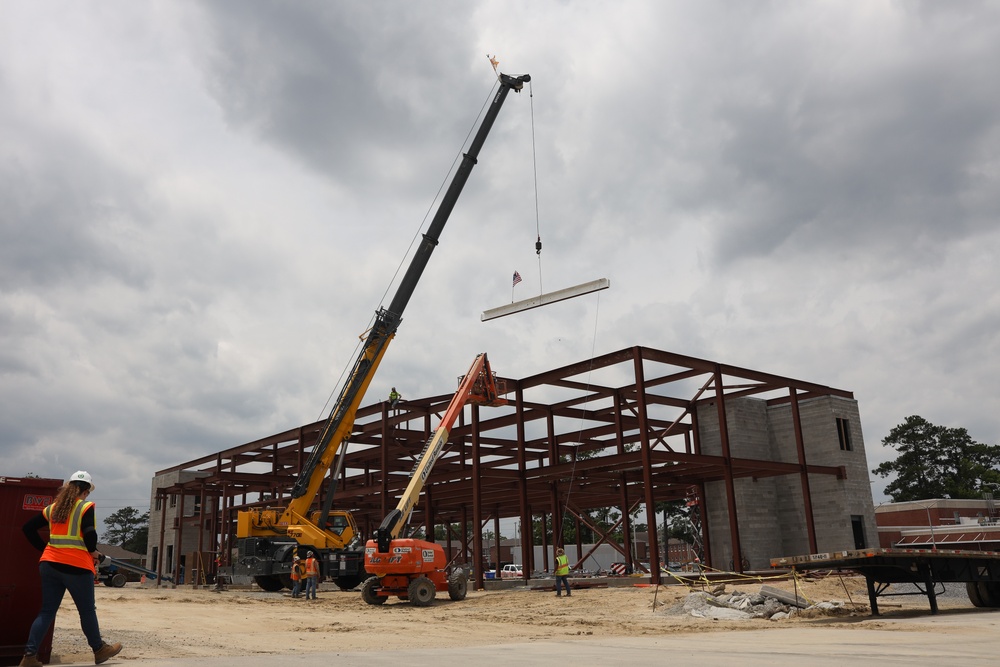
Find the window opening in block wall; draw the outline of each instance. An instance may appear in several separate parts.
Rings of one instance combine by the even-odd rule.
[[[851,519],[855,545],[855,550],[862,550],[867,548],[865,536],[863,515],[852,515]]]
[[[838,417],[836,420],[840,449],[844,451],[853,451],[850,435],[850,423],[848,419]]]

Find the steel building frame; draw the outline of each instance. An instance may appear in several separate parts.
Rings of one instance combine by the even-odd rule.
[[[725,482],[733,550],[740,554],[734,479],[797,474],[802,484],[804,518],[812,551],[817,549],[808,474],[845,476],[844,468],[812,465],[807,462],[798,409],[799,402],[824,395],[853,399],[852,392],[645,347],[635,346],[520,379],[504,378],[509,406],[500,408],[468,407],[451,433],[449,448],[435,466],[411,523],[427,527],[430,536],[436,524],[461,524],[463,534],[472,534],[472,546],[448,530],[448,550],[455,538],[463,555],[483,564],[482,532],[465,528],[494,522],[494,535],[500,535],[500,518],[519,518],[521,527],[540,521],[561,536],[563,520],[586,521],[585,511],[613,506],[621,512],[625,538],[616,548],[632,562],[629,509],[644,505],[646,525],[655,526],[655,503],[701,495],[707,482]],[[235,521],[238,510],[265,505],[282,506],[324,422],[315,422],[157,472],[157,476],[177,471],[192,472],[195,479],[153,490],[163,513],[159,538],[162,559],[168,496],[198,496],[201,508],[213,508],[207,530],[216,536],[207,551],[220,548],[224,560],[234,542]],[[344,466],[335,484],[335,507],[352,511],[364,536],[371,534],[405,487],[411,469],[453,394],[406,400],[393,409],[384,400],[359,409]],[[730,456],[726,402],[739,397],[757,397],[771,404],[790,403],[797,448],[796,461],[759,460]],[[702,455],[698,435],[698,408],[714,404],[721,432],[722,455]],[[662,551],[654,529],[650,531],[649,544],[653,581],[658,582]],[[549,568],[547,554],[542,564],[534,564],[532,544],[520,541],[525,572]],[[181,523],[205,521],[199,515],[174,521],[174,546],[180,555]],[[707,562],[712,563],[707,524],[702,526]],[[482,567],[476,567],[477,582],[482,586]],[[202,536],[197,551],[206,551]]]

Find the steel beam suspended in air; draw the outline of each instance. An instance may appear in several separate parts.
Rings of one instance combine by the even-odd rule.
[[[545,305],[606,289],[610,287],[610,280],[603,278],[560,290],[559,290],[516,302],[503,306],[484,311],[481,316],[481,321],[486,321]]]

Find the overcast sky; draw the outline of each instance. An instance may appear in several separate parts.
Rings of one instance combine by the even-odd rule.
[[[851,390],[859,400],[870,469],[896,455],[879,444],[891,428],[913,413],[992,445],[1000,442],[1000,156],[1000,4],[972,2],[564,2],[524,1],[344,2],[0,2],[0,474],[63,477],[80,467],[94,474],[101,516],[127,505],[146,510],[153,471],[316,420],[393,278],[495,81],[486,54],[495,54],[504,73],[532,75],[530,90],[509,97],[364,403],[383,398],[394,384],[407,396],[447,393],[478,351],[488,351],[495,371],[516,378],[637,344]],[[521,273],[516,300],[606,276],[611,290],[484,324],[480,312],[510,302],[513,270]],[[539,261],[533,249],[538,229],[545,245]],[[878,503],[886,479],[872,484]]]

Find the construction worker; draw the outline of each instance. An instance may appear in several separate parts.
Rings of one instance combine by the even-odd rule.
[[[305,594],[305,599],[316,599],[316,595],[318,586],[319,570],[318,562],[313,551],[309,551],[305,563],[305,575],[306,579]]]
[[[395,409],[401,399],[401,394],[397,391],[394,385],[391,389],[389,396],[390,408]]]
[[[298,555],[294,555],[291,573],[291,578],[294,583],[291,597],[296,598],[300,597],[301,586],[302,580],[305,576],[305,566]]]
[[[560,586],[565,587],[567,598],[571,595],[568,579],[569,569],[568,558],[562,548],[557,548],[556,553],[556,567],[555,571],[556,581],[556,592],[557,596],[561,596],[561,591]]]
[[[65,592],[69,591],[79,614],[82,629],[94,654],[95,664],[101,664],[119,653],[123,647],[120,643],[108,644],[101,637],[96,610],[94,587],[96,564],[104,560],[104,555],[97,550],[97,538],[94,503],[86,500],[95,487],[90,474],[85,471],[77,471],[60,487],[54,502],[24,524],[22,530],[29,542],[42,553],[39,564],[42,606],[30,629],[20,667],[42,667],[43,663],[36,655],[39,647],[52,625]],[[46,527],[49,533],[48,544],[40,537],[39,531]]]

